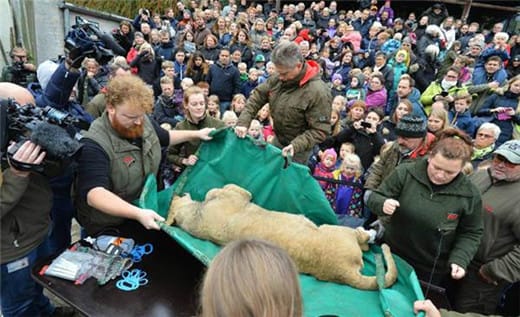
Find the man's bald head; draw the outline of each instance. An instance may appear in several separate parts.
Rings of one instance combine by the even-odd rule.
[[[18,85],[12,83],[2,82],[0,85],[0,99],[4,99],[13,98],[21,105],[29,104],[36,104],[33,95],[26,89]]]

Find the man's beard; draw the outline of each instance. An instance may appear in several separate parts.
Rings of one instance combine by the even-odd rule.
[[[114,116],[111,123],[112,127],[116,132],[117,134],[123,138],[128,139],[134,139],[142,137],[144,131],[144,127],[143,124],[139,125],[135,125],[132,127],[128,128],[122,125],[122,123],[118,120],[117,116]]]

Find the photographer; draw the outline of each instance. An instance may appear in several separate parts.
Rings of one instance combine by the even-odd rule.
[[[13,64],[3,67],[1,82],[11,82],[20,86],[27,87],[31,83],[36,81],[36,66],[28,61],[27,51],[21,47],[15,47],[11,50],[10,54]]]
[[[319,145],[320,149],[322,150],[333,147],[339,152],[340,147],[342,143],[349,142],[355,146],[355,153],[360,157],[363,168],[366,171],[373,161],[375,156],[379,154],[381,147],[385,142],[380,130],[379,126],[383,119],[384,115],[380,109],[372,109],[367,114],[365,118],[360,120],[355,121],[348,125],[337,135],[328,137],[324,142]]]
[[[140,8],[139,11],[138,15],[136,15],[132,24],[135,30],[141,30],[141,24],[144,23],[150,24],[149,25],[151,29],[155,29],[156,27],[155,23],[154,22],[151,18],[150,11],[147,9]]]
[[[50,254],[46,238],[50,228],[51,220],[49,215],[52,204],[52,194],[48,179],[41,174],[22,170],[9,166],[2,173],[2,178],[0,184],[1,238],[1,307],[3,316],[38,316],[67,315],[66,308],[61,307],[55,308],[43,294],[43,288],[31,278],[31,268],[37,260]],[[46,154],[41,147],[27,140],[13,155],[12,159],[22,163],[39,165],[44,159]],[[33,97],[26,89],[9,83],[0,83],[0,99],[12,97],[21,104],[34,103]],[[72,311],[68,311],[68,315],[72,315]]]

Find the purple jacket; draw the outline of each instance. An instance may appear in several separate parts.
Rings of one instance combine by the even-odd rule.
[[[367,109],[367,111],[370,111],[371,109],[376,108],[384,109],[385,106],[387,101],[387,91],[385,88],[381,88],[383,89],[377,91],[373,91],[369,88],[366,95],[365,101]]]

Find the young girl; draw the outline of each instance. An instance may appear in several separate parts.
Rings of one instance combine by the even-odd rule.
[[[264,141],[264,137],[262,131],[262,126],[260,122],[257,120],[255,119],[251,121],[248,131],[248,135],[252,137],[254,140],[259,141]]]
[[[427,129],[428,127],[428,132],[433,133],[431,134],[436,134],[445,129],[449,126],[448,114],[446,110],[438,108],[435,109],[434,108],[428,118]]]
[[[409,114],[413,112],[413,106],[410,101],[406,99],[402,99],[395,109],[390,118],[383,120],[382,124],[381,132],[386,142],[393,141],[397,139],[397,135],[395,133],[395,128],[397,124],[404,115]]]
[[[238,118],[234,111],[228,110],[224,112],[222,116],[222,119],[227,127],[232,127],[233,129],[236,125],[238,120]]]
[[[262,125],[263,127],[262,133],[266,141],[270,143],[274,137],[274,133],[273,129],[272,118],[270,115],[269,105],[267,102],[258,112],[256,118]]]
[[[212,117],[217,119],[221,118],[219,97],[216,95],[210,95],[208,98],[207,114]]]
[[[363,185],[361,159],[355,154],[346,154],[339,170],[334,171],[334,179],[341,181],[342,183],[337,185],[334,202],[334,209],[338,219],[338,224],[354,228],[362,226],[366,219],[363,214]]]
[[[331,135],[334,136],[338,134],[341,130],[340,118],[340,114],[336,109],[332,108],[331,116],[330,120],[331,126]]]
[[[333,148],[329,148],[322,153],[320,157],[321,160],[316,166],[313,173],[313,176],[332,180],[334,177],[333,173],[335,169],[335,166],[337,158],[337,153]],[[325,180],[319,180],[320,186],[324,192],[327,199],[332,206],[334,205],[335,189],[335,184],[332,183]]]
[[[245,107],[246,101],[246,97],[242,94],[235,94],[232,99],[231,104],[231,109],[234,113],[235,111],[236,116],[239,117],[241,112],[242,112]]]
[[[364,100],[366,95],[366,92],[364,86],[364,80],[365,82],[364,75],[361,73],[352,76],[350,83],[350,87],[347,89],[346,94],[347,101],[350,102],[356,100]]]

